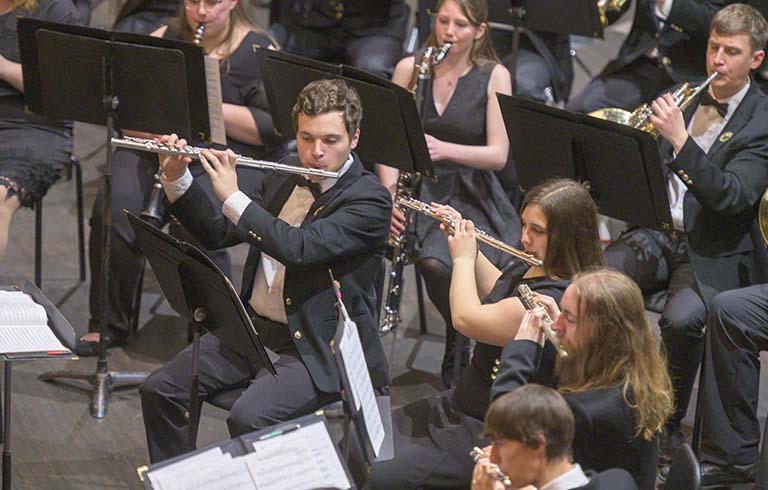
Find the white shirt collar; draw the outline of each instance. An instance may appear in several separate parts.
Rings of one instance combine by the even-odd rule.
[[[540,490],[567,490],[580,487],[585,485],[589,482],[589,478],[584,473],[580,465],[576,463],[571,470],[563,474],[541,487]]]
[[[325,193],[328,190],[334,186],[341,176],[347,172],[351,166],[354,161],[354,156],[350,153],[347,159],[344,164],[338,172],[339,177],[337,178],[324,178],[317,183],[320,187],[321,193]]]

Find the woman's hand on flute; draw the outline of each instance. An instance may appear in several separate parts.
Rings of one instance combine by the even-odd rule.
[[[454,222],[454,227],[453,234],[447,236],[449,252],[454,263],[460,260],[465,259],[469,260],[473,262],[477,259],[478,253],[478,246],[473,223],[469,220],[462,219]],[[442,223],[440,227],[446,227]]]

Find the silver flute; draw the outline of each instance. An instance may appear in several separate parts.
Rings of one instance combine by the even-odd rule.
[[[568,354],[562,345],[558,336],[552,328],[553,321],[547,313],[544,318],[542,327],[545,334],[550,341],[555,347],[558,353],[561,358],[567,358]],[[534,301],[533,292],[527,284],[520,284],[517,289],[520,296],[521,301],[527,309],[531,310],[540,305]]]
[[[127,137],[122,138],[112,138],[112,146],[154,153],[161,155],[182,156],[186,156],[195,159],[199,159],[199,154],[207,148],[203,148],[190,146],[178,147],[162,144],[150,139]],[[335,179],[339,177],[338,172],[334,172],[318,169],[301,167],[274,162],[254,159],[240,155],[236,155],[237,164],[245,167],[272,170],[282,172],[302,175]]]
[[[474,229],[477,239],[497,249],[514,256],[532,266],[543,267],[543,262],[534,256],[526,253],[492,237],[482,230]],[[448,227],[451,232],[454,230],[455,219],[452,217],[439,215],[431,210],[429,205],[421,201],[411,198],[398,198],[397,205],[408,208],[441,222]]]
[[[511,489],[512,485],[511,481],[508,476],[504,474],[498,466],[498,465],[491,463],[490,468],[492,472],[493,479],[499,482],[503,485],[505,489]],[[475,463],[485,455],[483,450],[479,447],[475,447],[471,450],[470,455]]]

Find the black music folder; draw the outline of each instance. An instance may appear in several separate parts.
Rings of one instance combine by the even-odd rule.
[[[211,139],[212,114],[217,112],[206,103],[189,104],[189,101],[208,101],[205,60],[201,48],[190,43],[130,33],[121,33],[20,17],[18,23],[20,56],[22,61],[25,99],[29,110],[47,117],[105,125],[104,95],[118,95],[119,103],[115,109],[118,128],[127,128],[156,133],[176,132],[200,143]],[[54,70],[44,68],[60,65],[63,59],[68,65]],[[105,94],[105,82],[112,87],[113,94]]]
[[[417,112],[413,94],[401,87],[385,79],[346,65],[334,65],[278,51],[262,49],[259,58],[268,99],[276,128],[282,135],[295,135],[291,116],[292,108],[301,90],[311,81],[322,79],[343,79],[358,91],[363,107],[360,141],[355,151],[366,164],[380,163],[407,172],[433,178],[434,173],[422,126]]]
[[[660,160],[657,143],[649,133],[623,125],[582,114],[569,112],[518,97],[498,95],[510,143],[510,151],[514,160],[522,188],[528,189],[550,178],[563,177],[571,178],[584,184],[598,205],[601,214],[636,225],[666,231],[673,230],[666,188],[665,171]]]
[[[356,488],[330,433],[323,410],[314,413],[171,459],[137,470],[146,490],[179,490],[192,488],[203,490],[311,490],[325,489],[352,490]]]
[[[276,377],[276,371],[232,283],[218,268],[207,255],[191,244],[180,241],[125,210],[136,234],[136,238],[152,268],[164,294],[173,309],[182,316],[197,323],[220,339],[226,345],[249,359],[252,363],[261,365]]]

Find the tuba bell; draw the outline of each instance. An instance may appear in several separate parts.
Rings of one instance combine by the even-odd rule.
[[[590,116],[632,127],[649,133],[655,138],[658,136],[657,131],[649,119],[653,112],[649,103],[644,103],[631,112],[620,108],[605,108],[596,110],[589,113]],[[690,83],[686,82],[671,94],[678,108],[682,111],[689,105],[698,94],[705,89],[718,74],[718,72],[713,72],[707,79],[695,88],[691,88]]]
[[[607,12],[621,12],[627,0],[598,0],[597,4],[601,25],[606,28],[609,24],[609,21],[607,17]]]

